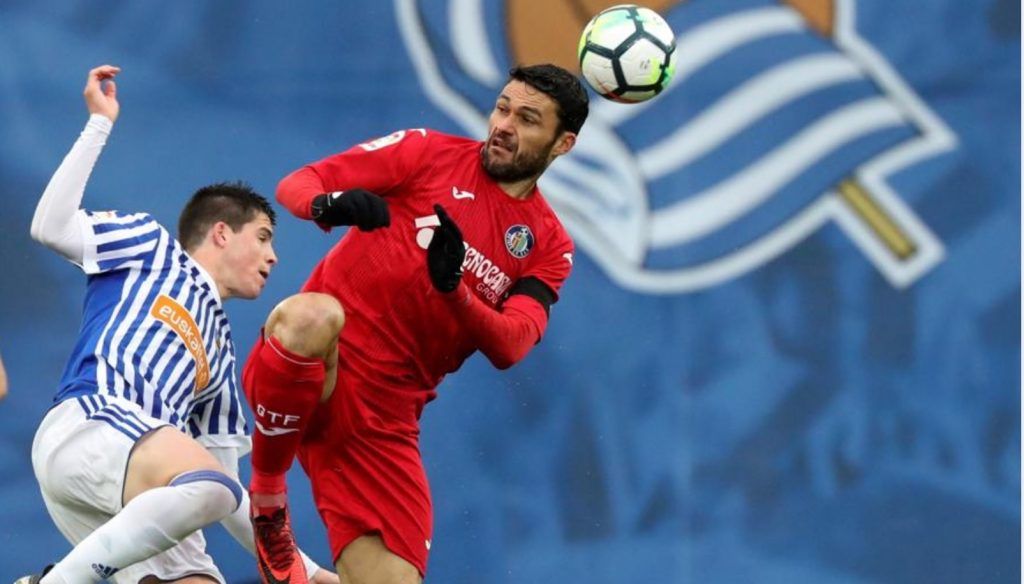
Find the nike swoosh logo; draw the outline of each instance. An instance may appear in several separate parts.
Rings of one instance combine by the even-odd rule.
[[[263,558],[264,557],[258,555],[258,564],[266,584],[289,584],[289,580],[281,580],[276,577],[269,568]]]
[[[452,194],[453,198],[458,199],[475,199],[475,194],[470,192],[460,190],[456,187],[452,187]]]
[[[299,431],[298,428],[287,429],[283,428],[272,428],[268,429],[263,427],[257,420],[255,424],[259,432],[267,436],[273,437],[274,436],[278,436]]]

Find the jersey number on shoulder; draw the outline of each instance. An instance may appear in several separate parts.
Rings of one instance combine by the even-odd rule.
[[[374,151],[396,144],[405,138],[408,133],[413,132],[418,132],[425,138],[427,130],[420,128],[415,129],[397,131],[391,134],[368,142],[362,143],[359,146],[366,151]]]

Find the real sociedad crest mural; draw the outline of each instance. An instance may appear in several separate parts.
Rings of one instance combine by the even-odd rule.
[[[956,137],[872,46],[855,33],[855,0],[664,0],[644,3],[662,13],[677,33],[678,59],[676,78],[664,94],[648,103],[626,106],[593,98],[591,116],[573,153],[553,165],[540,184],[579,245],[622,287],[650,293],[684,292],[709,287],[759,268],[833,220],[894,287],[907,287],[943,259],[943,245],[888,178],[956,147]],[[554,62],[575,70],[576,39],[590,16],[617,1],[575,1],[394,0],[401,33],[427,96],[469,134],[484,137],[493,99],[512,63]]]

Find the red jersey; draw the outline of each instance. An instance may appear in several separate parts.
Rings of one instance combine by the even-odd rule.
[[[511,198],[483,169],[481,157],[482,142],[414,128],[369,142],[302,168],[284,181],[303,173],[300,188],[281,189],[278,200],[300,218],[311,219],[311,200],[319,193],[363,188],[386,198],[391,216],[390,227],[364,232],[352,227],[321,261],[303,287],[304,292],[322,292],[336,297],[345,309],[346,321],[340,340],[340,361],[370,384],[423,391],[421,404],[434,398],[434,389],[445,374],[456,370],[477,348],[440,293],[432,287],[426,266],[426,249],[439,222],[432,207],[440,203],[462,231],[466,245],[463,281],[478,298],[499,311],[505,294],[521,277],[536,277],[557,294],[571,269],[574,244],[537,188],[524,199]],[[539,339],[546,325],[545,318],[534,318]]]

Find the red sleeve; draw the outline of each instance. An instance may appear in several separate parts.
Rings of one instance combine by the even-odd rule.
[[[357,188],[365,189],[384,197],[410,177],[419,165],[426,147],[428,132],[422,129],[403,130],[369,142],[359,144],[342,153],[336,154],[302,167],[282,179],[277,188],[276,200],[297,217],[304,219],[311,219],[311,204],[314,197],[320,194]]]
[[[497,369],[507,369],[525,357],[542,336],[547,324],[547,313],[538,301],[526,295],[513,295],[506,300],[500,310],[495,310],[473,295],[465,283],[461,283],[453,293],[444,295],[451,306],[456,317],[479,349]]]
[[[570,274],[573,265],[574,255],[574,244],[562,225],[555,220],[551,220],[550,232],[554,235],[555,243],[550,246],[550,251],[540,258],[523,273],[521,277],[535,277],[549,287],[557,300],[561,288]]]

